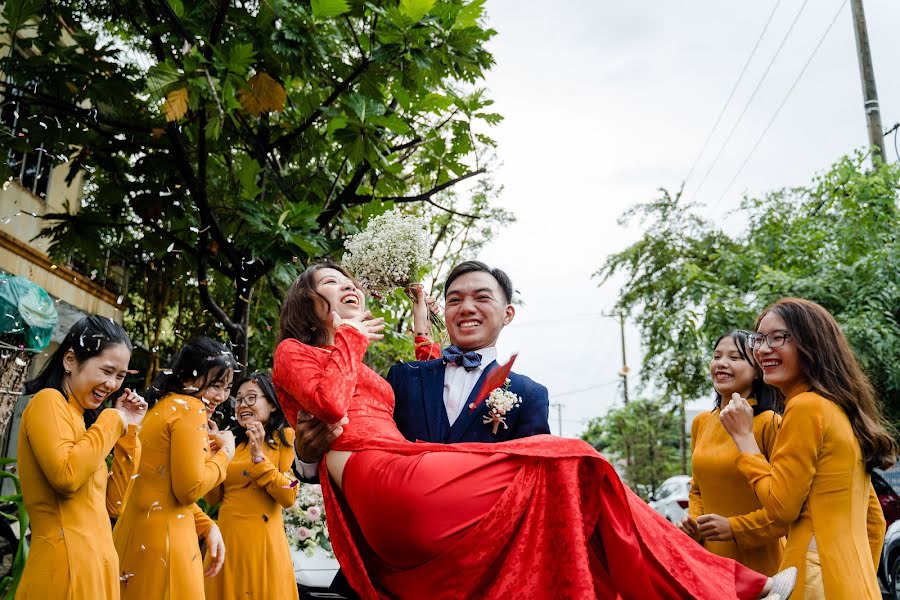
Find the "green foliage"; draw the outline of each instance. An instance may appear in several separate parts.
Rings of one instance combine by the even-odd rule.
[[[582,438],[621,467],[626,483],[637,493],[647,499],[665,479],[679,473],[679,420],[668,403],[661,400],[651,400],[641,398],[610,410],[603,416],[592,419],[588,424]]]
[[[0,515],[4,519],[17,521],[20,534],[20,540],[13,561],[11,572],[0,581],[0,592],[5,600],[13,600],[24,570],[29,546],[26,535],[29,525],[29,516],[25,507],[18,476],[5,468],[17,462],[15,458],[0,458],[0,479],[10,479],[14,485],[15,493],[11,495],[0,496],[0,503],[14,502],[18,513],[14,516],[5,514]]]
[[[641,331],[644,350],[642,377],[657,386],[664,397],[690,399],[707,395],[710,386],[706,372],[713,340],[732,328],[752,328],[757,314],[768,304],[784,296],[804,297],[822,304],[838,319],[893,421],[900,420],[900,218],[898,210],[899,166],[879,163],[870,172],[861,168],[862,154],[842,158],[808,187],[775,191],[760,198],[746,198],[739,209],[746,225],[741,233],[732,237],[697,215],[697,207],[663,190],[660,198],[626,212],[625,218],[640,216],[649,224],[641,240],[607,259],[597,274],[602,282],[619,272],[626,276],[616,307],[632,314]]]
[[[323,255],[339,257],[345,237],[359,230],[368,218],[397,204],[433,215],[435,223],[454,222],[449,231],[466,246],[476,248],[506,215],[491,210],[490,153],[494,145],[488,129],[500,120],[480,85],[494,59],[485,47],[495,32],[483,25],[483,0],[410,0],[368,3],[333,0],[244,2],[67,0],[63,2],[21,0],[5,3],[0,36],[31,27],[37,35],[14,38],[26,53],[0,48],[0,70],[9,76],[0,93],[16,93],[31,107],[21,124],[27,135],[9,141],[32,148],[42,144],[52,159],[69,164],[69,181],[85,180],[80,206],[46,218],[53,257],[101,268],[109,257],[129,265],[131,320],[148,347],[167,346],[183,331],[217,325],[243,356],[263,357],[270,353],[280,300],[298,271]],[[457,191],[464,180],[473,190]]]

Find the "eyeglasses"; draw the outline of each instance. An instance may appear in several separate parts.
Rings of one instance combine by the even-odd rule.
[[[750,336],[748,340],[749,346],[754,349],[762,348],[763,343],[767,344],[770,348],[778,348],[784,346],[788,337],[792,337],[790,333],[784,332],[777,332],[770,334],[763,334],[755,333]]]
[[[232,399],[232,406],[236,408],[238,406],[242,403],[248,407],[254,406],[258,398],[257,394],[252,393],[241,396],[237,396]]]

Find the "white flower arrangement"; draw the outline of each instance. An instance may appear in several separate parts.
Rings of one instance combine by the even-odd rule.
[[[399,209],[392,209],[370,220],[365,230],[348,238],[345,243],[345,251],[342,262],[366,290],[375,295],[384,296],[398,288],[403,288],[418,280],[421,271],[430,259],[429,237],[424,218],[402,213]]]
[[[509,391],[510,380],[506,379],[505,384],[501,387],[493,390],[485,401],[489,412],[483,418],[483,424],[492,424],[492,434],[496,435],[501,424],[504,429],[508,429],[505,417],[510,411],[521,404],[522,400],[519,396]]]
[[[300,484],[297,498],[293,506],[283,511],[286,534],[291,547],[303,552],[309,557],[313,556],[315,548],[320,548],[325,551],[330,558],[334,557],[324,513],[324,498],[319,484]]]

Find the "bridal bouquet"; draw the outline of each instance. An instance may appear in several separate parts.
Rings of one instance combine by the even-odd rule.
[[[397,209],[392,209],[370,220],[365,230],[347,239],[342,261],[344,265],[367,291],[377,298],[382,298],[400,287],[415,304],[417,299],[414,285],[424,273],[430,257],[430,242],[425,219],[404,213]],[[429,310],[429,317],[433,326],[440,331],[446,327],[440,316]]]
[[[401,213],[397,208],[371,219],[364,231],[347,238],[342,262],[366,290],[376,296],[383,297],[398,288],[405,288],[418,280],[430,257],[429,239],[424,218]]]
[[[323,495],[319,484],[300,484],[297,499],[292,507],[283,510],[283,515],[287,537],[290,546],[312,557],[316,548],[321,548],[330,558],[334,557],[327,527],[325,520]]]

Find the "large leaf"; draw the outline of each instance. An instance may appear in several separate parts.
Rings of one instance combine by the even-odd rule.
[[[329,18],[339,16],[351,10],[346,0],[311,0],[311,4],[313,15],[319,18]]]
[[[264,72],[259,72],[249,80],[249,88],[243,88],[239,94],[240,101],[244,108],[254,116],[258,116],[265,112],[279,112],[283,110],[287,96],[284,87]]]
[[[454,29],[463,29],[471,27],[476,27],[478,24],[478,19],[482,16],[486,0],[475,0],[463,6],[458,14],[453,26]]]
[[[414,23],[420,21],[431,9],[435,5],[435,0],[400,0],[399,8],[401,13],[410,19]]]
[[[166,96],[164,107],[167,121],[172,122],[179,120],[186,114],[188,107],[189,94],[187,88],[183,87],[169,92]]]

